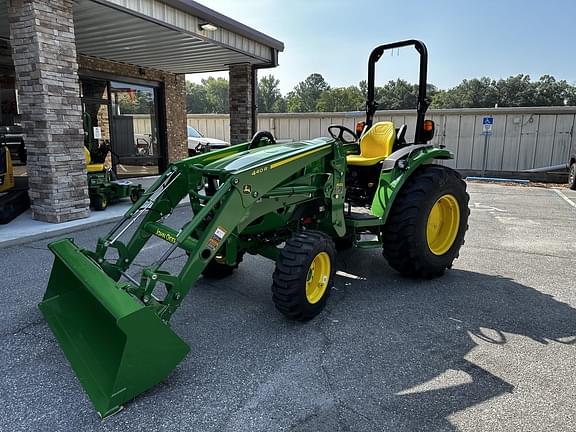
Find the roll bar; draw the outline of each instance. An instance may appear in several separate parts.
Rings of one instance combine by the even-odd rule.
[[[420,143],[425,114],[429,105],[427,98],[427,70],[428,58],[427,49],[424,43],[418,40],[413,39],[381,45],[373,49],[369,57],[368,66],[368,89],[366,108],[366,124],[368,128],[372,126],[374,115],[378,107],[375,97],[375,65],[380,59],[385,51],[408,46],[414,46],[420,55],[419,78],[419,85],[417,108],[417,119],[415,135],[415,143]]]

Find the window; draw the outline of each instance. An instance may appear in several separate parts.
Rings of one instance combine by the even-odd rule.
[[[158,135],[157,100],[155,88],[146,86],[112,81],[110,85],[112,120],[112,141],[113,157],[116,167],[116,171],[119,176],[142,175],[158,174],[158,166],[161,158]]]
[[[104,145],[109,145],[111,150],[107,160],[108,164],[112,166],[118,177],[134,177],[158,174],[163,161],[159,135],[159,125],[157,112],[158,92],[156,88],[151,86],[83,77],[81,81],[81,94],[84,111],[84,125],[86,137],[85,144],[90,147]]]

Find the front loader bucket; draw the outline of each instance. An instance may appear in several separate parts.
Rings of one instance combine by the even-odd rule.
[[[165,379],[188,352],[189,348],[158,316],[150,306],[145,306],[134,297],[118,287],[117,283],[89,258],[84,255],[71,240],[60,240],[49,245],[50,250],[56,255],[47,290],[39,307],[77,376],[99,414],[104,417],[118,411],[122,404]]]

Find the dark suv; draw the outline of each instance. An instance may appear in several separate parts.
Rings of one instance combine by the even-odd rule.
[[[9,149],[11,153],[12,159],[18,158],[22,165],[26,163],[27,156],[23,136],[23,131],[21,126],[17,125],[11,126],[0,126],[0,135],[4,136]]]

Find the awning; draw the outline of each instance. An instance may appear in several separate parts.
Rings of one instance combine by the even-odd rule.
[[[276,66],[278,53],[284,49],[283,43],[190,0],[76,0],[74,7],[75,30],[78,53],[99,58],[177,73],[190,73],[228,70],[230,64],[248,63],[262,67]],[[7,15],[7,0],[0,0],[0,38],[9,39],[9,29]],[[201,29],[202,24],[211,24],[215,30],[211,31]]]

